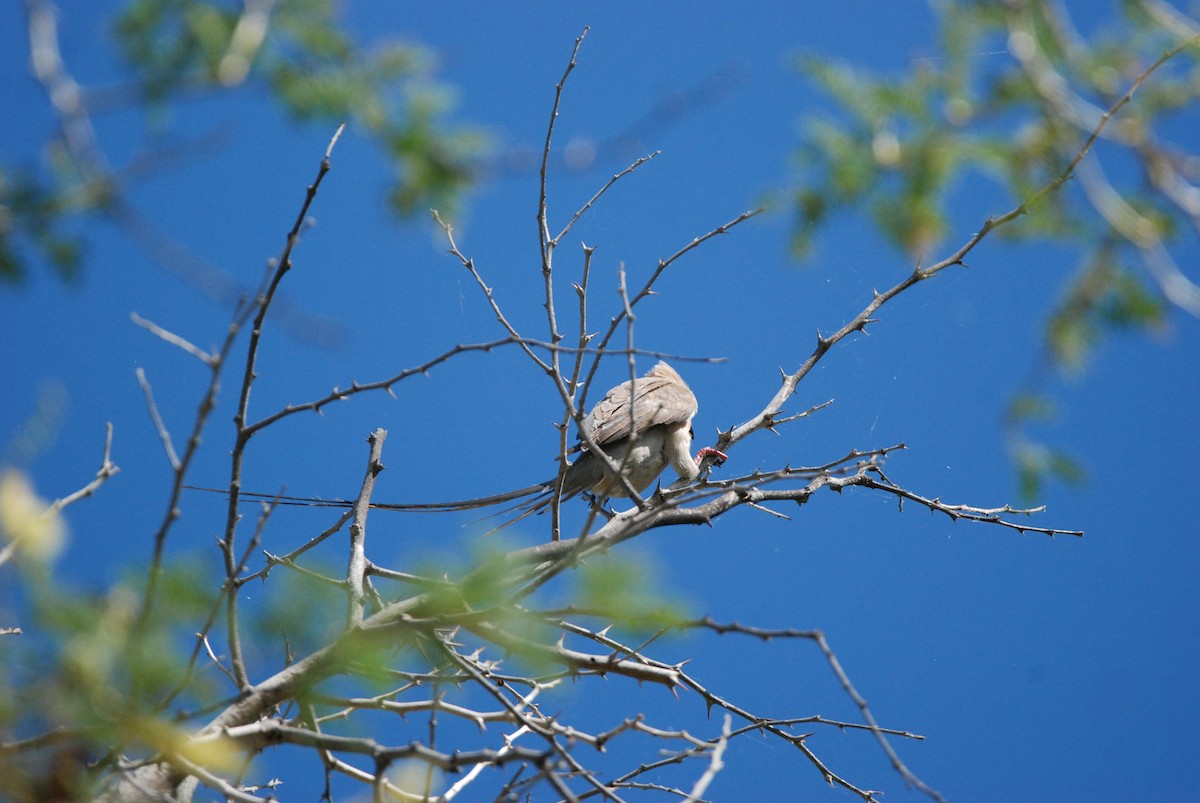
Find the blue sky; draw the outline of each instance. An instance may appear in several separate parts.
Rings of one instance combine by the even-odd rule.
[[[1088,531],[1082,541],[957,522],[873,493],[821,494],[787,522],[742,509],[706,528],[653,531],[628,552],[654,569],[656,590],[720,621],[823,630],[880,724],[924,734],[924,742],[894,742],[910,769],[951,800],[1145,800],[1177,795],[1200,750],[1193,722],[1199,715],[1196,503],[1200,325],[1174,310],[1161,337],[1115,336],[1098,352],[1087,375],[1053,385],[1063,415],[1039,433],[1078,454],[1089,476],[1083,487],[1048,486],[1036,524]],[[501,148],[538,148],[555,84],[582,26],[592,26],[562,104],[556,140],[561,147],[623,131],[664,97],[718,73],[732,77],[727,91],[676,123],[649,129],[629,150],[587,171],[561,172],[550,180],[551,221],[560,224],[612,174],[650,150],[663,153],[620,183],[577,227],[557,257],[564,292],[580,263],[578,241],[595,246],[593,316],[603,322],[616,306],[616,269],[623,263],[634,284],[677,248],[787,187],[802,118],[824,102],[789,65],[802,49],[892,72],[938,56],[931,15],[923,3],[765,3],[732,11],[723,4],[348,4],[346,17],[365,42],[393,35],[430,45],[441,58],[440,78],[458,88],[456,119],[483,127]],[[1000,423],[1007,398],[1035,361],[1041,326],[1078,257],[1060,248],[985,241],[968,262],[888,304],[869,334],[842,342],[803,383],[788,410],[837,399],[820,414],[740,443],[717,475],[828,461],[849,451],[907,443],[887,464],[892,479],[920,494],[984,507],[1019,501]],[[129,322],[133,311],[206,347],[221,339],[230,314],[153,265],[110,226],[79,223],[90,244],[83,281],[68,287],[44,274],[0,295],[1,444],[18,436],[46,393],[66,397],[53,439],[27,467],[43,496],[57,497],[88,481],[98,464],[105,422],[113,421],[119,476],[68,515],[73,538],[62,569],[80,587],[98,587],[147,558],[170,478],[133,372],[145,370],[170,430],[182,439],[207,378],[202,366]],[[288,301],[343,328],[340,343],[321,347],[269,323],[252,407],[261,415],[350,383],[384,378],[456,345],[502,335],[471,280],[427,223],[396,224],[383,202],[388,169],[369,140],[351,128],[340,141],[285,285]],[[779,365],[791,371],[810,354],[816,330],[833,331],[913,267],[852,214],[821,230],[814,257],[800,265],[788,257],[789,212],[777,207],[680,260],[638,314],[636,336],[643,349],[727,358],[721,365],[677,363],[699,398],[698,442],[757,413],[777,389]],[[355,493],[366,458],[365,436],[378,426],[389,430],[377,500],[418,501],[500,492],[552,474],[559,412],[551,385],[516,351],[462,357],[396,388],[295,418],[251,443],[245,482],[256,489],[341,497]],[[257,90],[173,111],[179,131],[223,133],[221,147],[168,167],[135,188],[131,199],[177,240],[249,284],[278,250],[333,130],[286,121]],[[855,716],[813,645],[694,637],[665,645],[716,691],[777,715]],[[521,330],[544,335],[535,223],[536,175],[500,177],[477,188],[455,222],[456,235]],[[710,793],[714,799],[841,799],[800,756],[762,739],[735,742]],[[27,70],[23,37],[8,36],[0,52],[3,106],[20,111],[0,131],[4,162],[34,164],[54,121]],[[474,548],[470,517],[375,517],[373,539],[397,567]],[[120,77],[103,25],[113,4],[62,4],[63,56],[82,84],[104,84]],[[839,773],[893,801],[915,799],[867,736],[818,730],[809,745]],[[189,496],[171,553],[208,565],[222,520],[217,501]],[[192,480],[210,485],[226,479],[235,379],[229,375]],[[967,238],[987,215],[1013,205],[982,178],[964,188],[940,256]],[[144,125],[131,113],[98,119],[98,134],[114,165],[126,163],[143,143]],[[312,511],[288,511],[275,522],[280,549],[328,521]],[[644,703],[663,723],[694,718],[699,701],[660,694]],[[24,29],[17,3],[0,8],[0,29]],[[613,360],[602,384],[616,384],[625,368]],[[512,536],[531,543],[540,536],[533,526]],[[1194,240],[1178,261],[1196,265]],[[0,612],[14,602],[0,589]]]

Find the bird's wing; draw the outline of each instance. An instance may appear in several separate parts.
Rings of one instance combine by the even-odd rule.
[[[645,375],[634,382],[627,381],[609,391],[605,398],[596,404],[584,419],[583,426],[597,446],[604,446],[629,437],[632,431],[642,433],[654,426],[667,425],[688,421],[697,413],[698,405],[695,396],[680,376],[666,363],[660,362]]]

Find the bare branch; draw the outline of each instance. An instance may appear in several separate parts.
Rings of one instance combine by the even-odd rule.
[[[709,765],[702,776],[696,782],[685,800],[685,803],[695,803],[699,801],[718,773],[724,768],[723,757],[729,741],[731,720],[730,715],[726,714],[723,720],[722,734],[711,752]]]
[[[145,375],[144,369],[139,366],[135,371],[135,375],[143,393],[149,415],[162,443],[173,472],[179,473],[181,463],[172,443],[171,436],[162,419],[155,402],[152,389]]]
[[[179,348],[211,367],[217,357],[199,348],[184,338],[159,326],[151,321],[142,317],[135,312],[130,312],[130,318],[134,324],[140,326],[169,344]]]
[[[353,509],[354,517],[350,527],[350,556],[346,580],[349,597],[348,625],[352,627],[362,622],[367,593],[366,584],[366,571],[367,561],[365,551],[366,522],[370,499],[374,488],[375,477],[383,470],[381,451],[387,432],[381,428],[375,430],[368,439],[371,448],[368,464],[360,492]]]
[[[916,267],[908,277],[883,293],[875,292],[872,301],[853,319],[832,335],[825,337],[818,332],[816,348],[794,373],[785,375],[780,389],[761,412],[718,438],[715,448],[725,452],[732,445],[765,426],[794,392],[799,383],[832,347],[854,332],[865,331],[867,325],[874,322],[874,315],[884,304],[915,285],[938,274],[950,266],[963,264],[963,259],[990,233],[1024,215],[1045,196],[1058,190],[1072,175],[1112,118],[1127,104],[1146,79],[1165,62],[1194,43],[1198,39],[1190,39],[1164,54],[1137,77],[1123,96],[1113,103],[1101,117],[1091,134],[1059,174],[1015,208],[999,216],[989,217],[975,234],[949,256],[927,268]]]
[[[583,206],[578,209],[560,232],[548,242],[554,246],[558,245],[562,238],[566,236],[580,218],[618,181],[652,159],[660,155],[661,151],[656,151],[641,157],[621,171],[613,175]]]
[[[78,490],[64,497],[57,499],[49,506],[44,515],[56,515],[70,505],[94,494],[104,482],[119,472],[119,467],[111,461],[111,454],[113,435],[113,426],[110,421],[105,428],[105,441],[103,449],[101,465],[97,471],[94,479]]]

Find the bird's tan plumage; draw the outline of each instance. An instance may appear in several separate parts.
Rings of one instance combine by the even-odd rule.
[[[593,445],[603,451],[636,492],[643,492],[670,464],[684,481],[694,480],[699,475],[698,462],[704,454],[715,454],[718,465],[726,456],[711,449],[702,450],[693,460],[690,450],[692,441],[691,423],[699,408],[696,397],[679,374],[668,364],[660,361],[641,377],[624,382],[611,389],[584,417],[581,426]],[[554,497],[555,479],[499,495],[459,501],[409,504],[373,503],[373,508],[419,512],[431,512],[479,508],[519,499],[526,500],[508,510],[523,510],[521,514],[501,527],[548,508]],[[629,496],[627,485],[605,467],[604,461],[591,452],[586,438],[574,449],[579,455],[568,467],[563,478],[562,500],[588,492],[599,499]],[[345,500],[309,500],[293,497],[270,497],[283,504],[311,503],[328,506],[349,506]]]
[[[603,399],[594,406],[584,419],[582,428],[589,433],[593,442],[602,448],[629,437],[631,432],[643,433],[655,426],[669,426],[691,421],[698,410],[698,404],[695,396],[679,374],[668,364],[660,361],[641,378],[624,382],[610,390]]]

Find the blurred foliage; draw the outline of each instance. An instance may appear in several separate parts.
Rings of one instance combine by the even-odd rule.
[[[63,203],[55,190],[29,175],[10,172],[0,165],[0,284],[19,284],[28,279],[28,268],[22,253],[30,248],[41,257],[59,278],[69,282],[77,278],[83,253],[81,237],[64,231],[66,215]]]
[[[248,86],[265,87],[267,95],[299,123],[318,123],[331,132],[340,121],[377,142],[394,166],[395,176],[387,195],[397,215],[408,216],[432,207],[453,211],[476,180],[476,169],[490,144],[481,130],[450,122],[454,92],[435,78],[436,61],[427,49],[404,42],[360,43],[346,30],[332,0],[132,0],[114,17],[111,40],[129,75],[128,86],[89,89],[86,74],[66,77],[81,84],[76,120],[61,120],[63,132],[45,143],[46,171],[0,163],[0,283],[19,284],[28,279],[32,259],[43,261],[64,281],[78,277],[82,262],[84,239],[68,230],[72,215],[109,212],[134,172],[111,167],[95,142],[66,133],[73,128],[90,130],[92,118],[133,107],[145,116],[147,127],[158,136],[169,129],[172,109],[188,102]]]
[[[27,474],[18,469],[0,469],[0,544],[6,543],[26,557],[38,562],[52,561],[62,551],[66,538],[66,526],[57,510],[52,508],[36,494]]]
[[[1087,478],[1083,468],[1076,459],[1064,451],[1051,448],[1022,437],[1015,440],[1010,447],[1017,471],[1018,488],[1023,497],[1030,499],[1036,499],[1040,497],[1047,481],[1052,478],[1074,485],[1081,483]]]
[[[0,743],[49,733],[49,750],[0,752],[0,800],[91,799],[97,771],[105,769],[115,749],[131,754],[152,755],[163,750],[187,749],[190,758],[215,769],[230,769],[234,753],[220,741],[194,749],[185,743],[185,733],[171,715],[160,713],[158,704],[184,676],[189,647],[178,639],[203,618],[213,601],[202,573],[183,560],[163,574],[159,602],[144,620],[139,618],[143,577],[114,583],[104,592],[75,590],[56,573],[51,562],[25,559],[4,568],[18,572],[23,599],[20,633],[0,637]],[[192,678],[189,700],[211,698],[214,690],[210,673]]]
[[[1016,204],[1058,173],[1097,121],[1093,111],[1108,107],[1155,56],[1180,38],[1151,2],[1125,2],[1121,26],[1085,37],[1073,31],[1059,4],[1031,0],[946,0],[935,7],[943,26],[939,57],[917,61],[907,74],[876,76],[843,62],[805,55],[798,65],[836,101],[837,114],[810,121],[796,155],[803,183],[795,192],[798,255],[809,252],[816,228],[846,208],[866,209],[890,242],[921,259],[949,235],[948,212],[973,180],[996,181]],[[0,477],[0,545],[25,542],[4,571],[19,601],[0,628],[19,624],[22,632],[0,635],[0,742],[49,733],[50,749],[0,751],[0,799],[33,800],[90,797],[93,777],[111,768],[117,756],[186,751],[189,760],[228,774],[239,757],[220,742],[185,742],[181,724],[218,709],[236,692],[226,675],[219,620],[221,589],[199,559],[172,559],[159,577],[154,606],[141,610],[143,575],[113,584],[102,592],[73,590],[55,574],[55,559],[66,530],[15,468]],[[339,23],[331,0],[132,0],[114,21],[115,41],[133,82],[128,97],[154,127],[169,126],[171,109],[192,99],[255,83],[299,123],[347,121],[375,138],[398,173],[388,194],[398,214],[454,205],[471,186],[486,141],[478,132],[451,124],[452,92],[434,79],[434,58],[412,44],[359,45]],[[329,566],[284,567],[257,601],[244,603],[238,624],[255,677],[335,641],[346,650],[334,658],[348,691],[384,694],[406,667],[414,676],[455,669],[444,648],[451,637],[537,673],[563,670],[550,646],[566,639],[552,620],[515,604],[506,546],[493,541],[426,571],[415,587],[422,597],[393,632],[337,642],[347,626],[345,584]],[[1082,269],[1069,279],[1047,322],[1045,360],[1057,370],[1083,371],[1102,336],[1117,329],[1142,331],[1165,325],[1165,295],[1143,267],[1146,252],[1167,246],[1191,225],[1179,200],[1162,187],[1198,179],[1197,158],[1162,146],[1154,132],[1163,117],[1194,103],[1200,84],[1192,52],[1144,86],[1097,151],[1102,158],[1122,157],[1144,168],[1145,183],[1118,188],[1119,207],[1102,207],[1075,187],[1047,196],[1036,213],[999,232],[1005,236],[1050,239],[1079,246]],[[121,173],[65,137],[46,144],[46,175],[0,166],[0,281],[17,284],[29,278],[28,253],[38,254],[65,280],[77,276],[85,243],[70,231],[71,215],[111,210],[122,192]],[[591,559],[568,582],[563,609],[649,637],[686,616],[677,601],[651,591],[658,585],[646,560]],[[1036,496],[1048,478],[1082,481],[1084,471],[1069,455],[1033,441],[1027,430],[1054,420],[1055,406],[1037,382],[1021,388],[1009,407],[1013,455],[1023,493]],[[57,407],[9,450],[19,460],[42,448]],[[212,655],[196,651],[195,632],[212,632]],[[387,694],[389,701],[429,680],[423,677]]]
[[[812,54],[798,56],[797,67],[833,100],[833,112],[808,119],[795,157],[800,180],[794,194],[796,221],[793,245],[797,257],[810,256],[818,227],[841,210],[866,210],[886,239],[916,260],[928,261],[947,236],[950,213],[983,179],[1000,186],[1015,207],[1060,173],[1098,124],[1102,115],[1162,53],[1195,36],[1200,26],[1160,0],[1129,0],[1116,4],[1117,20],[1084,33],[1075,28],[1068,3],[1045,0],[938,0],[932,6],[941,28],[936,57],[914,60],[905,72],[880,76],[840,60]],[[1174,263],[1168,249],[1200,224],[1200,208],[1194,183],[1200,179],[1200,156],[1168,142],[1161,130],[1187,128],[1179,113],[1200,98],[1200,47],[1192,46],[1154,74],[1107,129],[1071,183],[1043,198],[1028,216],[996,232],[1001,237],[1055,241],[1079,252],[1084,269],[1065,279],[1061,293],[1045,324],[1045,358],[1053,371],[1080,372],[1106,334],[1118,329],[1147,330],[1163,328],[1169,304],[1200,315],[1200,295]],[[1020,426],[1036,389],[1022,387],[1008,417],[1014,427],[1013,454],[1024,489],[1037,489],[1050,475],[1075,482],[1082,476],[1076,463],[1065,454],[1032,442]],[[1125,178],[1113,186],[1103,167]]]
[[[431,206],[453,207],[474,180],[474,165],[488,143],[480,131],[446,123],[452,103],[451,89],[434,81],[435,60],[428,50],[406,42],[360,46],[338,22],[332,0],[283,0],[277,3],[219,3],[196,0],[134,0],[120,16],[115,28],[119,45],[130,69],[139,77],[147,100],[162,103],[199,88],[231,87],[254,77],[264,81],[278,102],[298,121],[332,124],[344,121],[376,138],[397,165],[397,179],[390,194],[399,213],[407,215]]]
[[[616,623],[634,633],[646,635],[674,626],[688,619],[688,613],[676,595],[669,596],[653,591],[663,586],[647,554],[637,559],[610,555],[603,560],[586,564],[574,575],[578,586],[572,596],[582,608],[603,611],[606,621]]]

